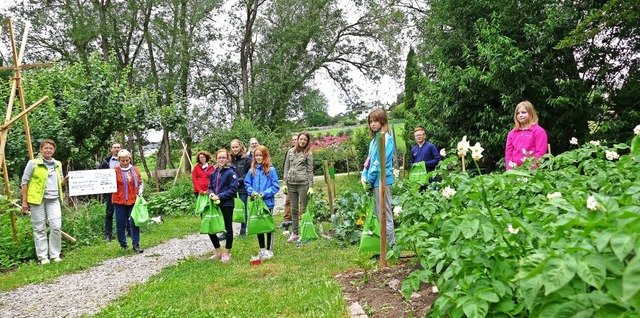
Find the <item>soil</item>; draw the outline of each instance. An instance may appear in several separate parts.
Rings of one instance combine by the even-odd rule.
[[[336,278],[342,287],[345,299],[348,306],[356,302],[360,305],[369,318],[381,317],[424,317],[437,297],[431,284],[422,283],[418,291],[417,290],[407,302],[401,292],[402,281],[415,270],[419,268],[419,264],[411,260],[401,259],[400,262],[384,269],[371,271],[367,282],[363,282],[364,271],[339,273]]]

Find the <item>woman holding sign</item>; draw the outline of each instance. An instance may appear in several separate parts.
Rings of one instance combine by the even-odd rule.
[[[139,246],[140,238],[140,229],[131,218],[131,213],[136,200],[136,196],[143,194],[143,181],[141,177],[139,169],[131,164],[131,153],[126,150],[121,150],[118,154],[119,165],[114,168],[116,174],[117,192],[112,194],[112,199],[116,216],[116,233],[119,244],[123,250],[128,249],[127,241],[125,232],[128,223],[131,229],[131,236],[134,253],[143,253]]]

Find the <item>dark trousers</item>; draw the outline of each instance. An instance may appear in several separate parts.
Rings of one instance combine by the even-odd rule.
[[[225,248],[229,250],[232,248],[233,240],[233,228],[232,223],[233,211],[233,207],[220,207],[222,212],[225,225],[226,235],[226,239]],[[220,243],[217,235],[213,234],[209,234],[209,237],[213,244],[215,249],[220,248]]]
[[[139,247],[140,235],[140,228],[136,226],[131,216],[133,205],[128,206],[124,205],[114,204],[115,213],[116,217],[116,232],[118,241],[121,247],[127,247],[126,230],[128,225],[131,229],[131,233],[132,245],[135,247]]]
[[[104,231],[105,238],[109,238],[113,237],[113,233],[114,211],[114,206],[112,200],[112,193],[108,193],[104,195],[106,206],[105,222]]]

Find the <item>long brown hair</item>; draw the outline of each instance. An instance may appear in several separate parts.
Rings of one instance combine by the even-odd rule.
[[[385,111],[383,109],[379,108],[374,110],[368,115],[368,123],[369,135],[372,137],[377,133],[372,130],[371,131],[370,123],[373,121],[377,121],[381,124],[381,128],[380,130],[385,133],[389,131],[388,126],[388,118]]]
[[[299,133],[298,136],[298,142],[295,147],[294,150],[294,154],[298,154],[296,153],[301,152],[305,155],[306,155],[310,152],[311,144],[311,138],[308,132],[302,131],[304,132]],[[303,148],[299,146],[300,135],[301,136],[306,136],[308,141],[305,147]]]
[[[253,156],[251,166],[251,171],[252,176],[254,176],[256,171],[256,166],[255,153],[256,151],[260,151],[262,153],[263,157],[262,165],[264,170],[265,170],[265,174],[268,174],[268,169],[270,168],[271,164],[271,158],[268,150],[265,146],[261,145],[259,145],[254,149]]]
[[[514,124],[514,129],[520,129],[521,125],[517,119],[517,117],[518,109],[522,107],[526,110],[529,115],[529,125],[531,126],[538,123],[539,118],[533,105],[530,101],[526,100],[517,104],[514,111],[514,117],[513,117],[515,125]]]

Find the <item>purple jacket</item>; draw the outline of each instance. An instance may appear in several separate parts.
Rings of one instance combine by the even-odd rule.
[[[534,125],[527,129],[515,129],[509,132],[505,150],[505,160],[506,170],[510,170],[513,168],[508,164],[512,162],[519,166],[522,164],[526,157],[530,157],[539,158],[547,152],[547,147],[548,143],[547,139],[547,135],[544,129],[535,123]]]

